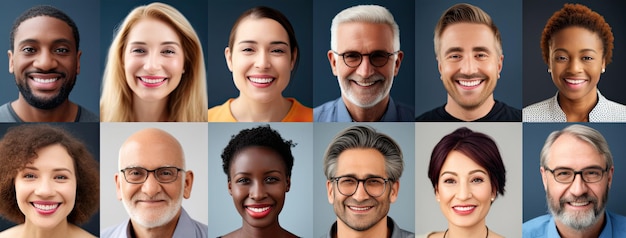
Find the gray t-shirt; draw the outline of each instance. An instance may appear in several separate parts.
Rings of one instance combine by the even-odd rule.
[[[0,122],[24,122],[15,112],[11,106],[11,101],[0,106]],[[99,118],[98,116],[79,105],[78,106],[78,112],[74,122],[99,122]]]

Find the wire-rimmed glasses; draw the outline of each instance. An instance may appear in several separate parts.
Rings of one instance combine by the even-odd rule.
[[[124,175],[125,180],[129,183],[134,184],[139,184],[144,183],[147,179],[150,172],[154,173],[155,179],[160,183],[170,183],[176,181],[178,176],[178,172],[184,170],[176,167],[161,167],[153,170],[149,170],[145,168],[139,167],[130,167],[120,170]]]

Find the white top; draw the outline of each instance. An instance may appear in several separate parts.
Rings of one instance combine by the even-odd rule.
[[[522,122],[565,122],[567,121],[565,113],[562,110],[557,99],[558,91],[555,96],[540,102],[528,106],[522,109]],[[598,101],[589,114],[589,122],[626,122],[626,106],[606,99],[597,89]]]

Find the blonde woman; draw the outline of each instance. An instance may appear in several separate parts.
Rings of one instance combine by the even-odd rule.
[[[126,122],[131,121],[144,122],[167,121],[190,122],[207,121],[206,109],[207,105],[204,59],[201,43],[195,31],[187,19],[176,9],[166,4],[160,3],[152,3],[148,5],[138,7],[131,11],[121,24],[109,49],[105,71],[103,77],[103,89],[100,105],[100,120],[104,122]]]

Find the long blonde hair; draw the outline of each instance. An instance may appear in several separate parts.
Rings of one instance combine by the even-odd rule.
[[[169,121],[188,122],[207,122],[207,111],[206,75],[202,48],[199,38],[189,21],[177,10],[169,5],[161,3],[151,3],[151,4],[137,7],[130,12],[119,27],[109,49],[106,66],[103,76],[103,83],[102,96],[100,102],[100,120],[104,122],[116,122],[135,121],[132,111],[132,97],[133,93],[126,81],[124,68],[123,55],[127,44],[126,40],[131,28],[141,19],[149,17],[165,22],[174,28],[181,39],[184,53],[184,68],[185,72],[182,76],[180,83],[176,89],[170,93],[167,105],[169,112]]]

